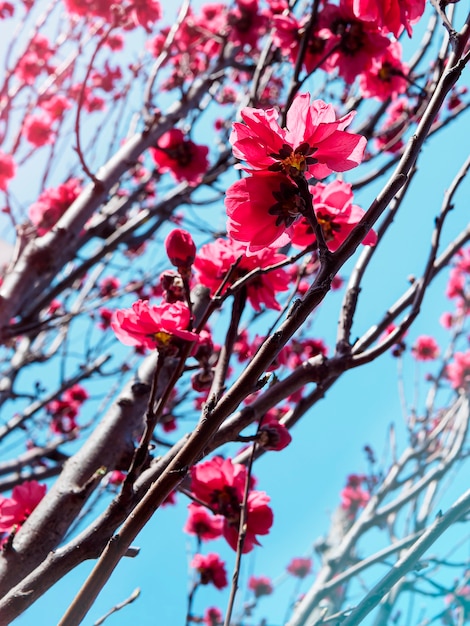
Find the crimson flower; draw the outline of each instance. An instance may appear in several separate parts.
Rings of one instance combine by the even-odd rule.
[[[188,504],[189,516],[183,530],[189,534],[196,535],[201,540],[206,541],[218,538],[222,535],[222,530],[223,520],[222,516],[215,516],[209,513],[205,507],[195,503]]]
[[[174,337],[186,341],[197,341],[198,335],[187,330],[190,322],[190,313],[188,308],[181,300],[173,303],[163,303],[159,306],[151,305],[147,301],[139,300],[129,309],[119,309],[114,312],[111,322],[111,326],[119,340],[126,345],[133,346],[142,346],[151,349],[168,346]]]
[[[241,505],[243,498],[247,473],[246,467],[240,464],[233,464],[231,460],[217,457],[202,463],[191,468],[191,488],[195,497],[206,504],[213,512],[224,516],[223,535],[231,547],[236,551],[238,541]],[[265,492],[251,491],[248,496],[247,503],[247,523],[245,540],[243,548],[244,553],[251,551],[255,545],[259,545],[256,535],[268,534],[273,522],[273,514],[268,504],[270,499]]]
[[[227,577],[224,562],[220,560],[219,556],[213,552],[206,555],[196,554],[190,566],[197,570],[200,576],[200,584],[205,585],[212,583],[217,589],[222,589],[227,586]]]
[[[468,389],[470,386],[470,351],[464,352],[466,353],[458,352],[454,353],[454,360],[446,366],[446,374],[451,383],[452,387],[455,389]]]
[[[375,22],[378,26],[383,28],[385,32],[392,32],[397,38],[405,27],[409,37],[412,33],[411,25],[417,22],[423,14],[425,7],[425,0],[353,0],[352,3],[354,14],[363,20]]]
[[[209,607],[205,612],[203,622],[206,626],[221,626],[223,623],[223,613],[216,607]]]
[[[430,336],[423,335],[418,337],[412,349],[412,353],[416,360],[426,361],[436,359],[439,355],[439,347],[435,339]]]
[[[5,191],[7,190],[8,181],[14,177],[16,172],[16,166],[12,156],[7,154],[0,150],[0,190]]]
[[[240,112],[244,123],[235,122],[230,139],[235,157],[246,162],[254,170],[267,170],[282,171],[286,174],[295,178],[300,174],[305,173],[318,179],[322,179],[333,172],[342,172],[356,167],[362,160],[366,144],[366,137],[344,131],[354,117],[355,111],[337,119],[333,105],[320,100],[310,101],[310,93],[296,95],[287,113],[286,128],[281,128],[278,123],[278,112],[274,109],[266,110],[246,107]]]
[[[37,201],[30,206],[28,213],[30,221],[37,226],[38,235],[41,236],[48,232],[62,216],[80,194],[82,189],[80,181],[75,178],[70,178],[69,180],[55,188],[48,188],[41,193]]]
[[[170,172],[178,182],[185,180],[196,185],[202,178],[208,167],[207,155],[209,151],[208,146],[200,146],[185,137],[180,129],[172,129],[162,135],[157,146],[149,149],[152,157],[158,167],[160,173]]]
[[[343,243],[366,212],[358,206],[353,204],[353,195],[351,185],[340,180],[336,180],[327,184],[319,183],[310,188],[313,198],[313,205],[316,217],[322,229],[324,238],[329,250],[334,251]],[[291,238],[293,244],[302,247],[309,245],[315,241],[315,236],[309,222],[303,216],[293,225]],[[370,230],[361,243],[374,246],[377,242],[377,236],[374,230]]]
[[[215,293],[221,286],[230,270],[230,278],[225,284],[223,292],[232,284],[256,268],[265,268],[283,261],[288,257],[278,254],[273,249],[265,248],[248,257],[245,253],[245,246],[235,241],[220,238],[201,247],[194,264],[198,282],[211,289],[211,294]],[[258,275],[246,284],[247,297],[254,309],[259,312],[262,304],[271,309],[280,310],[281,308],[275,297],[276,293],[288,290],[290,281],[289,274],[281,267]]]
[[[274,418],[263,421],[263,422],[259,430],[259,444],[266,450],[280,451],[286,447],[293,440],[288,430],[284,425],[280,423]]]
[[[312,560],[309,558],[297,557],[292,559],[290,563],[287,567],[287,571],[294,576],[300,578],[304,578],[311,573],[312,569]]]
[[[253,591],[256,598],[266,595],[270,595],[273,591],[273,587],[271,581],[268,577],[264,576],[250,576],[248,583],[248,588]]]
[[[11,532],[14,528],[22,525],[43,498],[47,489],[46,485],[42,485],[34,480],[32,481],[27,481],[13,488],[12,494],[11,498],[0,496],[0,532]]]

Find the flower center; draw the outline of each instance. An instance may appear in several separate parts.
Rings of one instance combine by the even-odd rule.
[[[288,227],[294,223],[302,213],[305,207],[303,200],[299,194],[296,186],[286,183],[281,183],[278,191],[273,191],[272,194],[274,198],[277,202],[268,209],[268,214],[276,216],[276,226],[280,226],[283,224]]]
[[[281,162],[272,165],[268,168],[273,171],[282,171],[289,176],[295,179],[303,175],[308,168],[308,166],[317,163],[317,160],[311,156],[315,152],[316,148],[312,147],[307,143],[303,143],[294,150],[289,144],[284,144],[278,153],[271,153],[270,156]]]
[[[334,223],[332,216],[326,214],[316,213],[317,220],[320,225],[322,229],[324,238],[326,242],[330,241],[334,239],[334,233],[340,231],[340,225]]]
[[[193,157],[193,153],[191,145],[189,141],[184,141],[172,147],[165,150],[170,159],[177,161],[180,166],[184,167],[189,165],[192,161]]]

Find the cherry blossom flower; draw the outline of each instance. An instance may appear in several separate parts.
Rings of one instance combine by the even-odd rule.
[[[150,149],[151,155],[157,166],[160,173],[170,172],[178,182],[185,180],[193,184],[197,184],[202,178],[208,167],[207,155],[210,149],[206,146],[198,145],[188,139],[187,140],[180,129],[172,129],[162,135],[156,147]]]
[[[40,237],[51,229],[79,195],[82,189],[80,180],[72,178],[56,188],[50,188],[43,191],[36,202],[31,205],[28,212],[29,218],[33,224],[37,227],[37,232]]]
[[[230,271],[230,278],[226,282],[221,294],[225,292],[229,286],[253,270],[259,268],[265,268],[281,262],[287,258],[284,254],[277,254],[274,250],[265,248],[249,256],[245,255],[245,246],[234,241],[220,238],[211,243],[202,246],[196,258],[194,265],[197,281],[210,288],[212,296],[220,287]],[[247,297],[254,309],[259,312],[263,304],[268,308],[279,310],[282,309],[275,297],[277,293],[288,290],[290,282],[290,276],[284,269],[278,268],[258,275],[246,284]]]
[[[341,508],[345,510],[350,518],[354,518],[359,508],[364,507],[368,502],[370,498],[370,494],[361,487],[361,483],[365,480],[365,476],[353,474],[348,476],[346,487],[341,492]]]
[[[35,115],[27,115],[25,118],[22,131],[26,139],[32,144],[37,147],[40,147],[53,142],[54,136],[54,132],[51,127],[53,121],[51,116],[46,113]]]
[[[203,585],[212,584],[218,589],[222,589],[227,586],[227,577],[224,563],[217,554],[213,553],[206,554],[208,555],[196,554],[191,563],[191,567],[197,570],[199,574],[199,583]]]
[[[246,484],[246,467],[240,464],[233,464],[231,460],[215,456],[212,460],[201,463],[191,468],[191,488],[195,497],[206,504],[213,512],[224,516],[223,534],[230,546],[236,551],[238,541],[240,517],[240,509]],[[255,545],[259,545],[256,535],[268,534],[273,521],[273,514],[268,504],[270,499],[264,492],[250,491],[247,501],[247,525],[243,553],[251,551]]]
[[[417,22],[423,14],[425,7],[425,0],[353,0],[352,3],[354,14],[362,20],[367,21],[372,21],[387,32],[391,32],[398,38],[404,27],[411,38],[412,32],[411,25]]]
[[[66,110],[69,110],[72,106],[71,101],[65,96],[56,94],[48,98],[40,103],[41,108],[45,111],[50,115],[53,120],[58,119],[62,117]]]
[[[287,428],[275,419],[270,419],[268,420],[264,420],[258,432],[259,436],[258,443],[266,450],[279,451],[285,448],[293,440]]]
[[[204,614],[203,621],[206,626],[221,626],[223,623],[223,614],[218,608],[214,607],[209,607]]]
[[[290,563],[287,567],[287,571],[294,576],[302,579],[312,572],[312,559],[300,557],[297,557],[292,559]]]
[[[316,217],[322,229],[324,238],[330,251],[335,251],[343,243],[366,212],[353,203],[352,185],[339,180],[327,184],[319,183],[310,188],[313,199],[313,205]],[[293,225],[291,238],[293,245],[304,247],[314,242],[315,238],[312,228],[308,221],[303,217]],[[374,230],[370,230],[362,241],[363,245],[375,245],[377,241],[377,236]]]
[[[430,336],[423,335],[418,337],[415,343],[412,348],[412,352],[415,359],[423,361],[432,360],[436,359],[439,355],[440,350],[438,345],[435,339]]]
[[[205,507],[195,503],[190,503],[188,506],[189,516],[183,530],[189,534],[196,535],[201,541],[206,541],[218,538],[222,535],[223,517],[218,515],[215,516],[209,513]]]
[[[355,16],[353,11],[352,0],[340,0],[339,6],[327,3],[322,7],[321,18],[321,24],[325,27],[319,30],[319,35],[328,38],[329,46],[332,46],[322,66],[328,72],[338,71],[339,75],[349,84],[353,83],[358,75],[368,69],[371,63],[372,59],[382,54],[389,45],[391,41],[380,32],[375,22],[364,20]]]
[[[407,64],[403,63],[401,59],[402,56],[400,42],[391,42],[388,48],[378,57],[373,58],[369,68],[360,75],[360,86],[361,94],[367,98],[374,97],[382,101],[386,101],[389,98],[395,99],[398,95],[406,91],[408,84],[406,77],[409,72]]]
[[[32,481],[26,481],[20,485],[14,487],[12,492],[11,499],[0,495],[0,532],[8,533],[23,524],[45,495],[47,489],[46,485],[42,485],[33,479]]]
[[[286,128],[281,128],[278,123],[278,112],[274,109],[266,110],[246,107],[240,112],[244,123],[235,122],[230,139],[235,157],[246,162],[254,170],[274,170],[281,171],[294,178],[303,173],[321,180],[334,171],[342,172],[356,167],[362,160],[367,140],[361,135],[350,133],[344,130],[353,120],[355,112],[350,113],[338,119],[333,106],[320,100],[309,101],[311,96],[307,93],[296,95],[287,113]]]
[[[300,211],[303,207],[303,202],[298,192],[298,188],[284,174],[278,173],[265,172],[257,175],[241,179],[230,186],[226,192],[225,203],[228,218],[227,225],[227,232],[230,237],[246,245],[246,254],[250,255],[268,247],[278,248],[289,243],[292,230],[291,226],[300,216]]]
[[[263,576],[255,577],[257,576],[250,576],[248,583],[248,588],[253,591],[256,598],[266,595],[272,594],[273,590],[273,586],[269,577]]]
[[[194,262],[196,253],[196,247],[194,242],[190,233],[182,229],[173,229],[166,238],[164,243],[167,255],[171,263],[179,269],[188,271]]]
[[[186,341],[197,341],[199,335],[187,330],[190,322],[190,313],[187,305],[180,301],[172,303],[163,303],[159,306],[149,304],[148,301],[139,300],[129,309],[119,309],[115,311],[111,322],[111,326],[119,340],[126,345],[133,346],[143,346],[151,349],[167,347],[175,338]]]
[[[11,155],[7,154],[0,150],[0,190],[6,191],[8,183],[15,176],[16,170],[16,165]]]
[[[454,355],[454,360],[446,366],[446,375],[454,389],[468,389],[470,386],[470,351],[464,352],[456,352]]]

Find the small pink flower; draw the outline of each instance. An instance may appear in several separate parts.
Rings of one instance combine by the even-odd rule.
[[[213,553],[206,554],[208,555],[196,554],[190,566],[198,571],[200,578],[200,584],[204,585],[213,584],[218,589],[222,589],[227,586],[227,577],[224,563],[217,554]]]
[[[6,191],[8,183],[10,179],[14,178],[16,171],[16,166],[12,156],[7,154],[0,150],[0,190]]]
[[[308,558],[297,557],[292,559],[290,563],[287,567],[287,571],[294,576],[300,578],[304,578],[311,573],[312,569],[312,559]]]
[[[223,517],[219,515],[215,516],[209,513],[205,507],[196,503],[192,503],[188,505],[189,516],[183,530],[189,534],[196,535],[201,541],[206,541],[218,538],[222,535]]]
[[[287,428],[275,419],[270,419],[263,422],[259,430],[259,444],[266,450],[279,451],[285,448],[293,440]]]
[[[392,32],[397,38],[405,27],[407,32],[411,38],[412,32],[411,25],[417,22],[423,14],[425,7],[425,0],[352,0],[354,14],[364,21],[369,21],[374,22],[386,32]]]
[[[273,590],[273,586],[270,579],[265,576],[261,576],[257,577],[255,576],[251,576],[248,582],[248,588],[253,591],[256,598],[266,595],[272,594]]]
[[[38,235],[41,236],[48,232],[57,222],[80,194],[82,189],[80,181],[76,178],[72,178],[55,188],[50,188],[43,191],[36,202],[31,205],[28,212],[29,218],[37,228]]]
[[[177,129],[172,129],[162,135],[156,147],[150,149],[151,155],[157,166],[160,173],[170,172],[178,182],[185,180],[196,185],[202,178],[208,167],[207,155],[209,151],[209,147],[197,145],[190,140],[185,138],[181,130]]]
[[[294,177],[304,172],[320,180],[335,171],[340,172],[354,168],[361,162],[366,144],[366,139],[362,136],[344,131],[354,117],[354,111],[338,120],[333,106],[320,100],[310,101],[310,94],[297,94],[287,114],[286,128],[281,128],[277,122],[278,112],[274,109],[263,110],[246,107],[240,112],[244,123],[234,123],[230,139],[235,157],[246,162],[253,170],[277,170]]]
[[[27,140],[32,144],[37,147],[52,143],[54,138],[54,132],[51,127],[53,121],[51,116],[45,113],[41,115],[28,115],[25,119],[23,127],[23,132]]]
[[[354,518],[359,508],[364,507],[368,502],[370,498],[370,494],[361,487],[361,483],[365,480],[365,476],[353,474],[348,476],[346,487],[341,492],[341,508],[347,511],[349,517]]]
[[[438,345],[435,339],[430,336],[423,335],[418,337],[415,343],[412,348],[412,352],[415,359],[423,361],[432,360],[438,358],[440,350]]]
[[[281,262],[287,258],[284,254],[277,254],[274,250],[266,248],[248,257],[245,253],[245,246],[234,241],[221,238],[201,247],[194,264],[197,281],[211,289],[211,294],[215,293],[225,280],[225,286],[222,293],[235,282],[256,268],[266,268]],[[261,305],[277,310],[282,309],[276,299],[276,294],[289,289],[290,279],[289,274],[281,267],[261,274],[246,284],[247,299],[256,311],[261,311]],[[230,271],[230,280],[225,279]]]
[[[143,346],[151,349],[168,346],[174,337],[186,341],[197,341],[198,335],[187,330],[190,322],[190,313],[187,305],[180,301],[172,303],[163,303],[159,306],[149,305],[148,301],[139,300],[129,309],[119,309],[115,311],[111,321],[111,325],[118,339],[127,346]]]
[[[455,389],[468,389],[470,386],[470,351],[464,352],[466,353],[458,352],[454,353],[454,361],[447,365],[446,374],[451,383],[452,387]]]
[[[223,614],[218,608],[214,607],[209,607],[204,614],[203,622],[205,626],[221,626],[223,623]]]
[[[26,481],[20,485],[13,488],[11,499],[0,496],[0,532],[10,532],[16,527],[21,526],[37,506],[44,496],[47,490],[46,485],[42,485],[34,480]]]

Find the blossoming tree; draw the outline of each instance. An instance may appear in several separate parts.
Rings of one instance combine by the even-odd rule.
[[[375,624],[393,623],[406,605],[410,623],[465,623],[469,616],[468,555],[450,548],[450,558],[439,548],[441,537],[459,534],[470,513],[470,491],[463,491],[447,503],[445,487],[468,459],[470,360],[468,341],[470,234],[465,196],[470,158],[457,162],[459,144],[466,143],[469,102],[464,71],[470,60],[470,18],[464,3],[450,0],[308,0],[238,0],[228,3],[183,2],[176,14],[172,3],[144,0],[24,0],[0,3],[3,72],[0,96],[0,176],[2,243],[0,297],[1,371],[0,622],[6,624],[34,607],[34,603],[86,560],[94,563],[81,589],[73,591],[60,625],[80,624],[122,559],[139,558],[133,542],[161,506],[174,505],[188,511],[181,537],[195,537],[189,567],[189,593],[183,583],[186,623],[216,625],[263,623],[259,599],[279,591],[272,571],[243,576],[243,565],[277,526],[269,486],[256,480],[256,467],[271,455],[288,474],[287,450],[302,449],[295,432],[319,410],[316,404],[356,370],[364,371],[362,395],[373,394],[378,382],[366,365],[388,358],[426,364],[426,400],[403,401],[403,418],[382,434],[389,446],[380,461],[365,432],[358,435],[365,451],[364,468],[341,467],[345,481],[339,496],[330,493],[331,525],[315,543],[315,557],[293,555],[285,571],[300,584],[276,625],[359,624],[371,615]],[[397,293],[383,278],[379,290],[385,306],[363,328],[358,306],[378,298],[367,277],[377,268],[382,272],[384,260],[413,274]],[[434,282],[446,274],[451,311],[442,312],[440,337],[415,328]],[[326,474],[342,462],[333,445],[330,467],[317,468],[314,491],[324,488]],[[206,602],[197,592],[207,584],[228,592],[224,601]],[[350,401],[347,415],[334,416],[337,433],[361,408]],[[340,293],[342,305],[322,321],[321,310]],[[413,612],[414,598],[434,598],[418,618]],[[236,596],[241,585],[252,595],[244,604]],[[138,592],[109,610],[114,613],[136,599]],[[444,141],[445,157],[433,142]],[[380,254],[393,241],[393,253]]]

